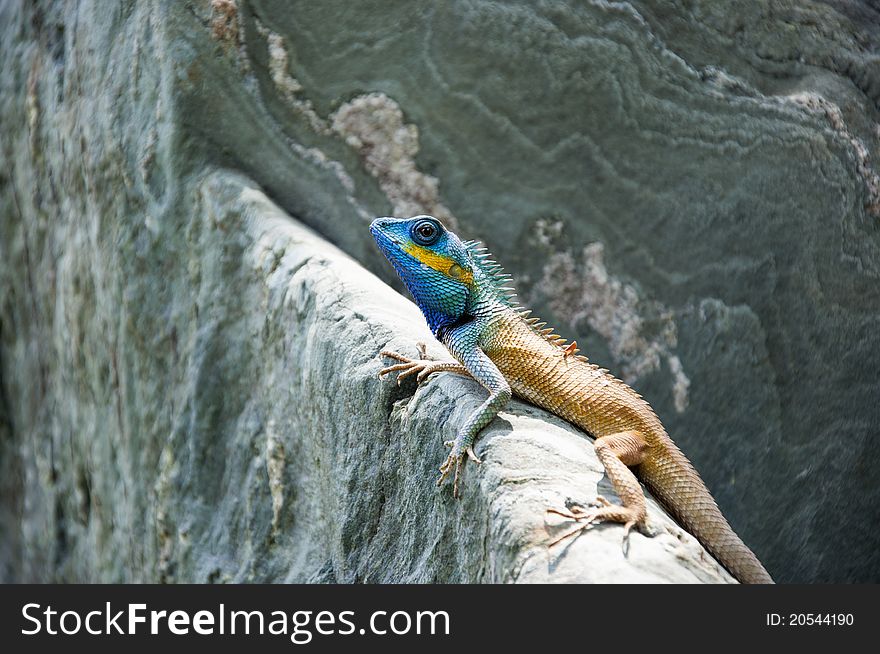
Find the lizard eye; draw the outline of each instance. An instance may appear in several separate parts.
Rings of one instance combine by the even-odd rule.
[[[414,241],[420,245],[427,246],[434,244],[439,238],[441,234],[441,229],[439,223],[432,219],[424,219],[414,223],[411,229],[411,235]]]

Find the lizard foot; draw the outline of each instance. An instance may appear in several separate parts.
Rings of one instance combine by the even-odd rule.
[[[565,517],[574,520],[577,524],[548,543],[548,547],[552,547],[569,538],[591,528],[600,521],[624,523],[624,531],[622,547],[624,555],[627,555],[629,547],[629,535],[632,527],[644,525],[647,516],[644,510],[613,504],[601,496],[597,496],[589,511],[578,505],[573,505],[566,509],[548,508],[547,512]]]
[[[453,495],[456,499],[460,497],[459,488],[459,480],[465,463],[466,457],[478,464],[483,462],[475,453],[472,446],[464,448],[455,441],[445,441],[445,445],[453,448],[446,460],[439,468],[441,475],[436,483],[439,487],[449,475],[454,473],[453,480]]]
[[[417,346],[419,350],[420,359],[412,359],[399,353],[383,349],[379,355],[401,362],[382,369],[378,374],[380,378],[392,372],[399,371],[397,382],[400,386],[402,381],[408,377],[415,375],[418,384],[422,383],[428,376],[434,373],[447,371],[465,375],[469,374],[465,368],[457,362],[451,361],[436,361],[428,358],[424,343],[419,342]]]
[[[400,363],[385,367],[378,374],[379,378],[396,371],[400,371],[397,377],[397,382],[399,386],[404,379],[415,374],[417,383],[421,383],[428,375],[445,369],[442,363],[428,360],[425,357],[424,345],[420,343],[420,359],[411,359],[399,353],[387,350],[381,351],[380,356],[387,357],[399,361]]]

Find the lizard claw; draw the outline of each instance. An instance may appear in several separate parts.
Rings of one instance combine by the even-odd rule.
[[[624,525],[624,531],[622,543],[622,550],[625,557],[628,556],[630,542],[629,537],[632,527],[635,526],[636,522],[635,520],[631,520]]]
[[[387,350],[381,350],[380,355],[401,362],[384,368],[378,372],[379,378],[396,371],[400,371],[397,377],[398,387],[408,377],[415,375],[417,383],[422,383],[430,374],[446,369],[443,363],[431,360],[427,356],[424,343],[417,343],[421,359],[411,359],[399,353]]]
[[[419,359],[424,360],[432,360],[432,358],[428,355],[426,350],[427,346],[425,342],[420,341],[415,344],[419,353]]]
[[[435,371],[433,367],[429,365],[424,365],[418,373],[416,377],[417,384],[421,384],[431,373]],[[403,373],[404,375],[411,374],[411,370],[406,373]]]
[[[399,387],[404,379],[415,374],[417,375],[417,382],[420,383],[433,371],[433,364],[423,359],[421,360],[411,359],[395,352],[384,350],[379,354],[402,362],[385,367],[378,374],[379,378],[396,371],[400,371],[397,377],[397,383]]]
[[[453,496],[460,499],[459,483],[464,465],[468,458],[476,463],[482,463],[481,459],[475,453],[472,446],[466,448],[462,451],[461,446],[454,440],[444,441],[444,446],[452,447],[452,450],[443,464],[439,468],[441,474],[437,482],[438,487],[453,473]]]
[[[572,519],[577,523],[574,527],[555,538],[548,543],[548,548],[552,547],[567,539],[593,527],[598,520],[597,511],[567,511],[550,508],[546,512]]]
[[[548,547],[552,547],[566,539],[591,528],[596,524],[604,521],[624,523],[624,531],[622,545],[624,556],[628,555],[629,547],[629,537],[632,527],[643,524],[646,516],[634,508],[613,504],[600,495],[590,504],[596,508],[588,511],[583,510],[579,505],[573,505],[565,509],[548,508],[547,513],[559,515],[574,520],[577,524],[573,527],[548,543]]]
[[[439,468],[441,474],[437,481],[437,486],[441,486],[448,476],[454,472],[453,479],[453,497],[460,498],[459,489],[459,481],[464,460],[464,455],[455,455],[451,453],[443,464]]]

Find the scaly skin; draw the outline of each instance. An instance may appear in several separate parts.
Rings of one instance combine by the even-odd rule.
[[[461,429],[444,464],[438,484],[452,474],[454,494],[458,495],[459,476],[466,457],[479,462],[472,446],[478,434],[508,402],[512,393],[573,423],[595,438],[596,453],[623,504],[614,505],[599,497],[595,508],[547,509],[576,521],[574,527],[551,544],[573,535],[601,520],[625,524],[625,541],[631,527],[644,527],[647,514],[640,478],[662,505],[736,577],[743,583],[772,583],[772,579],[755,556],[732,530],[693,466],[669,437],[650,405],[626,384],[578,354],[575,342],[569,345],[512,303],[499,268],[473,243],[463,243],[432,217],[418,216],[408,220],[378,219],[370,226],[374,237],[413,295],[437,337],[457,360],[452,362],[413,360],[391,351],[381,353],[400,362],[381,371],[380,376],[398,370],[398,380],[416,374],[419,382],[434,372],[447,371],[469,375],[486,387],[490,395]]]

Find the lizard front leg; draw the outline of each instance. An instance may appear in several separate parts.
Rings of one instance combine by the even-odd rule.
[[[445,332],[443,343],[458,361],[435,361],[427,359],[424,344],[418,344],[421,359],[412,359],[396,352],[383,350],[381,355],[401,362],[382,369],[379,373],[379,377],[398,371],[398,384],[406,377],[415,374],[418,384],[435,372],[452,372],[473,378],[488,390],[490,395],[468,419],[454,440],[444,442],[453,449],[440,467],[441,474],[437,482],[438,487],[451,473],[453,477],[453,496],[459,497],[459,482],[466,457],[477,463],[482,462],[472,448],[478,434],[512,398],[511,388],[497,367],[477,344],[483,331],[483,325],[474,319]]]
[[[497,393],[491,397],[471,416],[455,440],[444,442],[446,446],[452,447],[452,451],[440,469],[441,475],[437,482],[438,487],[450,474],[454,471],[453,495],[459,497],[458,486],[465,455],[476,463],[482,463],[473,450],[473,443],[479,430],[491,421],[506,401],[503,396]],[[457,361],[440,361],[426,360],[424,346],[418,343],[421,359],[411,359],[399,353],[387,350],[382,350],[381,355],[401,362],[382,369],[378,374],[379,378],[396,371],[400,371],[397,378],[398,385],[407,377],[416,374],[416,383],[421,383],[427,376],[436,372],[451,372],[474,378],[469,369]]]
[[[624,524],[624,553],[627,549],[629,532],[633,526],[642,526],[647,516],[645,497],[639,482],[629,467],[640,464],[644,459],[648,446],[641,434],[635,430],[608,435],[597,439],[594,446],[597,456],[602,464],[616,492],[621,499],[622,505],[611,504],[601,496],[597,497],[598,508],[587,511],[582,509],[564,510],[550,508],[547,512],[557,514],[575,520],[578,524],[548,544],[552,546],[584,530],[601,521],[619,522]]]
[[[446,460],[440,468],[441,475],[436,484],[440,485],[451,473],[453,476],[453,496],[459,497],[459,481],[466,457],[477,463],[481,462],[473,450],[473,445],[478,434],[507,404],[512,396],[511,388],[501,372],[481,348],[479,344],[486,330],[486,325],[481,321],[474,319],[457,326],[445,333],[442,340],[451,353],[462,365],[473,378],[489,391],[489,396],[470,416],[454,440],[445,442],[452,449]]]

